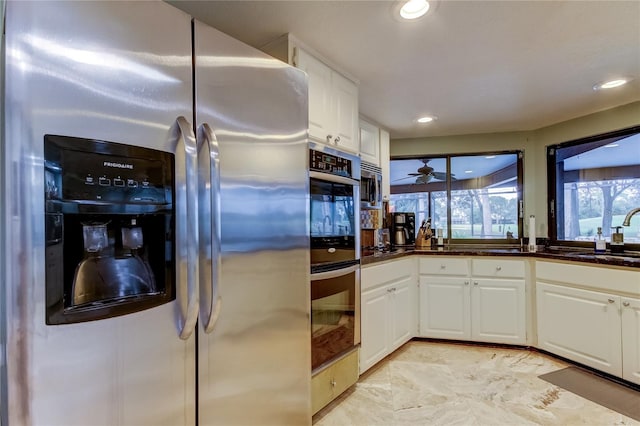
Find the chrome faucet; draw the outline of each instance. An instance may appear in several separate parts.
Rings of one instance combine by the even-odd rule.
[[[630,226],[631,217],[640,212],[640,207],[636,208],[635,208],[628,212],[622,224],[622,226]]]

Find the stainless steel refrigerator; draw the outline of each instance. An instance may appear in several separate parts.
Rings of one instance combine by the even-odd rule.
[[[196,21],[164,2],[37,2],[7,1],[3,45],[3,77],[0,196],[1,234],[1,358],[0,417],[2,425],[223,425],[310,424],[310,323],[307,140],[307,87],[305,74]],[[89,248],[91,237],[118,249],[106,259],[113,262],[146,261],[156,253],[163,259],[154,279],[168,286],[147,289],[155,303],[136,294],[83,305],[66,279],[82,268],[65,259],[82,252],[89,257],[97,254]],[[130,203],[105,198],[120,190],[132,194],[148,189],[163,200],[162,208],[140,196]],[[145,153],[167,159],[162,177],[174,185],[152,188],[157,162]],[[67,192],[72,185],[88,188],[88,203]],[[95,224],[102,213],[118,207],[130,211]],[[123,155],[94,162],[106,145]],[[84,170],[67,179],[55,174],[62,170]],[[136,169],[143,161],[149,167],[151,179]],[[63,155],[50,150],[45,140],[62,147]],[[50,292],[51,281],[61,284],[60,294]],[[125,153],[139,153],[139,159],[129,161]],[[146,208],[165,213],[145,216]],[[60,155],[60,165],[48,156]]]

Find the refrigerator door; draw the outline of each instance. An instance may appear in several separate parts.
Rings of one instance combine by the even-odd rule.
[[[45,263],[43,138],[46,133],[97,139],[151,148],[176,153],[176,199],[180,199],[186,187],[185,176],[195,143],[190,124],[181,123],[188,133],[181,138],[177,117],[192,118],[191,18],[163,2],[10,2],[6,6],[6,40],[3,151],[3,214],[5,266],[0,282],[6,333],[6,381],[3,385],[2,425],[183,425],[195,423],[195,336],[187,337],[196,320],[185,316],[189,303],[184,279],[177,283],[177,300],[157,307],[116,318],[56,326],[45,326]],[[189,266],[184,259],[189,247],[178,247],[176,265],[182,270]],[[191,232],[196,239],[196,224],[191,220]],[[197,309],[197,300],[191,300],[191,307]],[[188,219],[177,217],[177,223]]]
[[[196,21],[194,25],[196,116],[197,126],[208,125],[219,146],[220,183],[221,259],[217,292],[221,301],[219,319],[209,334],[204,328],[213,304],[204,302],[198,334],[198,368],[199,420],[201,424],[240,425],[259,424],[263,425],[310,424],[310,313],[309,265],[307,141],[307,79],[303,73]],[[211,250],[204,250],[201,256],[211,256]],[[210,280],[199,284],[213,286]],[[207,291],[216,295],[215,288]]]

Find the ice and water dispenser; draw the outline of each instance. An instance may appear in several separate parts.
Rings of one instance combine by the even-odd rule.
[[[174,248],[174,155],[162,151],[110,142],[61,136],[46,135],[44,143],[45,159],[46,303],[46,324],[62,324],[94,320],[132,313],[163,304],[175,299]]]

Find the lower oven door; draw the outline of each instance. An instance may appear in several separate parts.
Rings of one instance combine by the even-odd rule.
[[[360,343],[360,265],[356,264],[345,268],[330,271],[311,274],[311,315],[312,337],[312,370],[315,370],[331,362]]]

